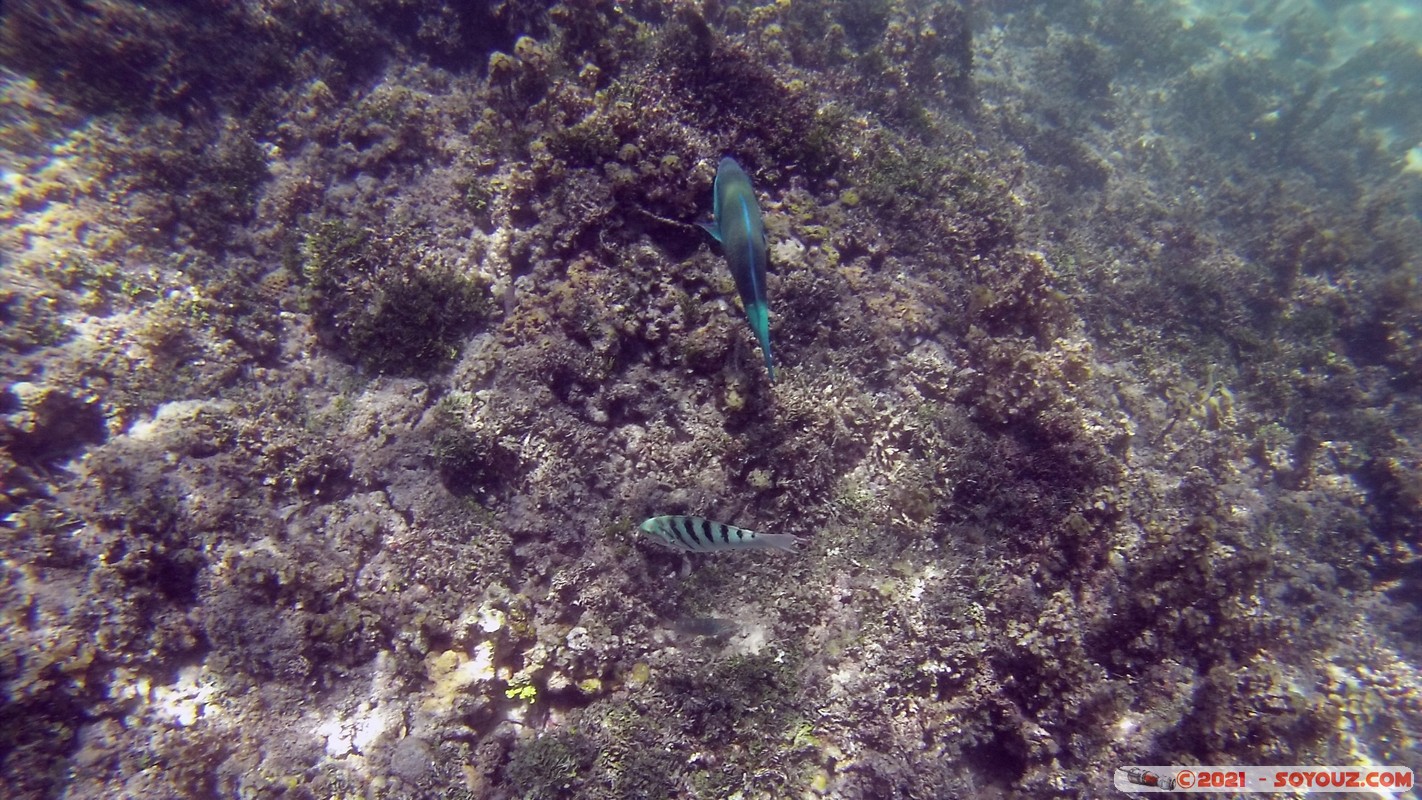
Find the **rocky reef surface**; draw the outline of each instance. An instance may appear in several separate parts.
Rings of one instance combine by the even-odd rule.
[[[1098,797],[1122,764],[1417,764],[1422,722],[1422,54],[1393,3],[944,2],[927,0],[423,3],[418,0],[30,1],[0,11],[0,520],[0,781],[9,797],[479,798]],[[724,153],[746,166],[765,208],[778,383],[769,385],[721,256],[691,223],[709,218],[714,167]],[[680,556],[635,533],[643,517],[678,512],[805,538],[800,552]]]

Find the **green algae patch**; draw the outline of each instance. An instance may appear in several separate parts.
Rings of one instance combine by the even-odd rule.
[[[326,222],[306,238],[303,273],[308,283],[308,301],[319,339],[343,357],[377,373],[422,374],[446,365],[454,359],[460,339],[483,321],[489,312],[488,288],[481,282],[466,276],[441,259],[422,254],[404,232],[388,237],[337,221]]]
[[[595,759],[596,751],[586,737],[570,732],[559,732],[536,737],[516,747],[505,769],[505,778],[509,784],[520,788],[521,796],[529,800],[572,796],[573,790],[582,786],[586,781],[584,775]]]

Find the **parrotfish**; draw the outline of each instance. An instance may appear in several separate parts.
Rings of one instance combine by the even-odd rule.
[[[649,518],[640,525],[640,530],[676,550],[700,552],[746,549],[776,549],[793,552],[800,538],[792,534],[765,534],[713,521],[697,516],[667,515]]]
[[[770,343],[769,315],[766,291],[767,245],[761,211],[758,205],[748,176],[734,159],[724,156],[719,163],[713,190],[714,223],[699,223],[721,244],[737,287],[750,326],[762,350],[770,380],[774,382],[775,374]]]

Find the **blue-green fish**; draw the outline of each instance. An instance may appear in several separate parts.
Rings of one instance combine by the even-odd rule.
[[[770,343],[769,315],[766,291],[767,246],[761,211],[758,205],[748,176],[733,158],[723,157],[719,164],[714,184],[713,197],[714,223],[700,223],[722,246],[752,330],[760,345],[770,380],[774,382],[775,374]]]
[[[640,525],[640,530],[674,549],[699,552],[745,549],[776,549],[793,552],[800,538],[792,534],[770,534],[760,533],[713,521],[697,516],[668,515],[649,518]]]

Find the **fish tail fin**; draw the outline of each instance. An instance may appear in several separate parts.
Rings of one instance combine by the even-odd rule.
[[[766,547],[780,550],[788,552],[796,552],[796,548],[802,537],[792,534],[763,534],[758,534],[758,538],[765,543]]]
[[[746,306],[746,314],[754,335],[762,351],[765,364],[772,384],[775,380],[775,371],[770,341],[770,326],[768,309],[764,303],[753,303]]]

